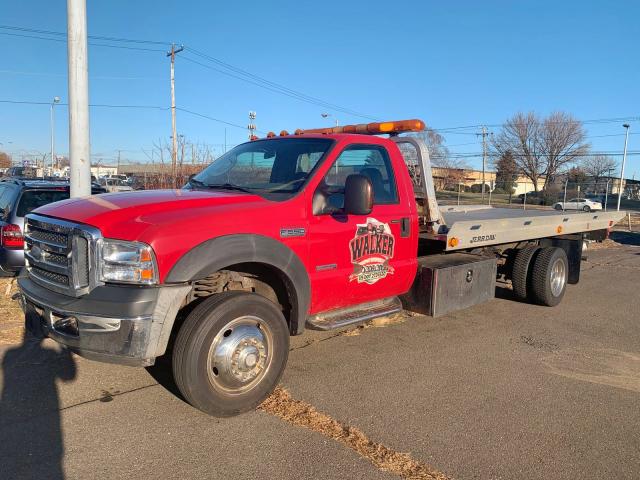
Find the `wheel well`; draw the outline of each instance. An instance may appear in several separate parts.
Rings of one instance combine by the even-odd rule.
[[[280,307],[287,322],[291,334],[295,333],[298,320],[295,316],[295,296],[294,287],[286,276],[279,269],[267,264],[250,262],[252,263],[240,263],[226,267],[202,279],[193,281],[191,290],[186,299],[182,309],[190,311],[196,305],[209,296],[226,291],[244,291],[256,293],[270,300]]]

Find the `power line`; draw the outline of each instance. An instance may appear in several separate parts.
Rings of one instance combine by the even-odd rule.
[[[157,49],[138,47],[134,47],[123,45],[113,45],[89,41],[88,44],[92,46],[97,46],[130,50],[138,51],[157,52],[163,52],[163,50]],[[54,41],[64,43],[68,42],[64,39],[58,38],[51,38],[33,35],[13,33],[7,32],[0,32],[0,35],[4,35],[20,37],[36,39]]]
[[[182,57],[186,60],[212,70],[274,92],[302,101],[357,117],[378,121],[378,118],[305,94],[259,76],[235,66],[190,47],[185,47],[186,50],[199,57],[220,66],[229,71],[219,69],[190,58]],[[22,27],[0,25],[0,29],[39,34],[40,36],[21,33],[0,32],[0,34],[54,41],[65,42],[66,33]],[[169,42],[122,38],[118,37],[89,35],[88,39],[115,42],[158,45],[165,45]],[[159,49],[136,47],[121,45],[113,45],[89,41],[90,45],[133,50],[155,52],[165,52]],[[56,36],[61,38],[42,37],[42,35]]]
[[[378,118],[349,109],[303,93],[287,87],[281,84],[271,81],[240,68],[187,46],[184,48],[193,54],[234,72],[242,77],[246,77],[253,80],[248,82],[269,89],[274,89],[283,94],[311,103],[355,116],[372,120],[379,120]],[[195,63],[204,64],[191,60]],[[213,69],[217,71],[221,70]]]
[[[88,38],[98,40],[122,42],[145,44],[167,45],[169,42],[135,39],[130,39],[118,37],[104,36],[88,35]],[[0,25],[0,29],[34,33],[42,34],[65,37],[67,36],[67,32],[60,32],[47,30],[43,30],[23,27],[4,25]]]
[[[90,107],[109,108],[124,108],[141,109],[170,110],[171,107],[167,107],[152,105],[145,105],[101,104],[89,104]],[[228,121],[209,116],[195,111],[180,107],[176,107],[176,110],[180,111],[216,122],[241,129],[246,129],[246,126],[239,125]],[[10,100],[0,99],[0,103],[15,104],[38,105],[44,105],[49,106],[51,102],[29,101]],[[60,106],[68,106],[67,103],[63,102],[56,104]],[[255,130],[260,133],[267,133],[259,130]]]
[[[640,116],[631,116],[627,117],[604,118],[583,120],[576,120],[554,121],[547,123],[560,124],[565,124],[574,121],[583,124],[593,124],[616,123],[625,122],[640,121]],[[456,130],[473,129],[479,129],[483,127],[500,128],[506,126],[508,123],[496,123],[492,124],[483,124],[452,127],[441,128],[429,127],[425,129],[440,132],[446,132],[456,134],[460,134],[475,135],[475,132],[455,132]]]

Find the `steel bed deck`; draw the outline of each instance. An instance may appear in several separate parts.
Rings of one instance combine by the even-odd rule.
[[[441,226],[438,234],[420,234],[424,238],[432,239],[445,242],[447,251],[459,250],[511,243],[569,234],[605,229],[609,228],[620,220],[627,213],[620,211],[610,211],[574,212],[539,209],[526,210],[511,208],[499,208],[479,205],[458,207],[442,206],[441,212],[445,225]]]

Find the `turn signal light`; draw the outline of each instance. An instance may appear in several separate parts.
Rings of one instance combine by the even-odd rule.
[[[451,237],[448,243],[451,248],[455,247],[459,245],[459,239],[456,237]]]
[[[310,129],[297,129],[295,132],[296,135],[307,134],[336,134],[340,133],[351,134],[367,134],[371,135],[386,134],[396,134],[406,132],[416,132],[425,130],[425,124],[422,120],[416,119],[406,120],[386,122],[376,122],[365,124],[359,124],[339,126],[326,128]]]

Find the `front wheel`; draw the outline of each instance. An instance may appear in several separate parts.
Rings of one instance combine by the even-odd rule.
[[[590,212],[591,210],[591,208],[587,205],[586,204],[583,208],[583,211],[586,212]]]
[[[172,359],[174,376],[178,388],[189,403],[204,412],[214,416],[225,417],[249,411],[261,403],[277,385],[286,365],[289,347],[289,334],[286,321],[282,313],[274,303],[256,294],[243,292],[225,292],[206,299],[190,313],[178,333]]]
[[[554,206],[555,210],[559,210],[557,211],[563,210],[563,206],[559,204],[557,204]]]

